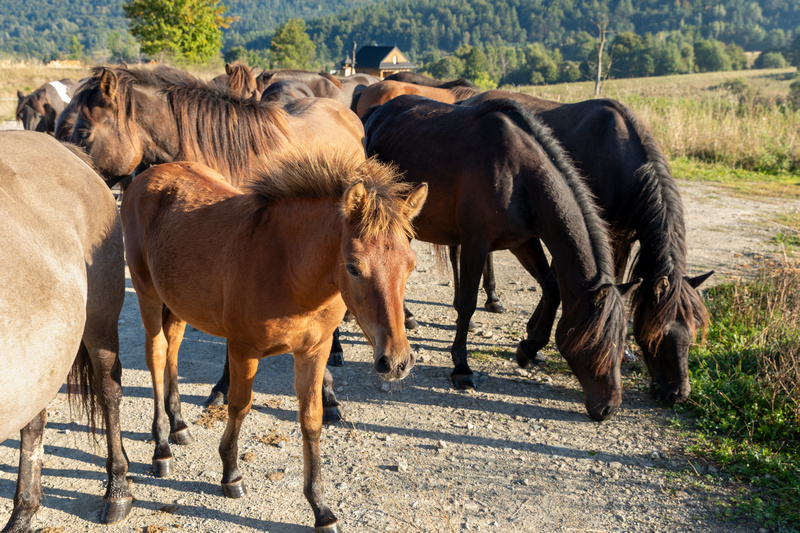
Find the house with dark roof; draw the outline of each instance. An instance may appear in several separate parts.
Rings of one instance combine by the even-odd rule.
[[[357,73],[369,74],[383,79],[387,76],[400,72],[409,72],[414,70],[416,66],[408,60],[400,50],[395,46],[382,46],[373,45],[369,46],[362,46],[355,55],[355,66],[349,56],[341,64],[341,71],[344,76],[348,76]]]

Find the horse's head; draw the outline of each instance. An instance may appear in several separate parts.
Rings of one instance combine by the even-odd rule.
[[[16,119],[21,122],[24,130],[46,132],[47,130],[46,110],[44,104],[42,95],[43,91],[38,89],[29,95],[25,95],[22,91],[17,90],[18,102],[16,113]]]
[[[255,102],[261,100],[261,92],[258,88],[256,78],[248,66],[234,61],[234,63],[225,65],[225,70],[228,77],[227,84],[228,91],[233,97],[244,100],[252,98]]]
[[[91,157],[96,168],[107,181],[116,181],[131,174],[141,161],[143,156],[143,148],[133,113],[135,108],[130,101],[129,87],[121,87],[117,76],[113,69],[103,68],[97,71],[93,77],[86,82],[75,96],[77,112],[77,116],[70,140],[73,143],[83,147]]]
[[[567,361],[583,388],[585,405],[590,416],[597,421],[606,420],[614,414],[621,403],[622,387],[620,367],[624,349],[627,323],[623,295],[639,285],[640,281],[621,285],[605,284],[569,303],[564,299],[562,315],[556,330],[556,343],[559,351]]]
[[[653,393],[660,395],[670,405],[685,401],[688,397],[691,390],[688,373],[688,354],[690,345],[694,340],[698,329],[704,330],[708,321],[705,308],[696,290],[714,271],[693,278],[677,277],[671,284],[667,275],[645,283],[639,290],[634,302],[634,335],[642,351],[651,376]]]
[[[406,198],[390,198],[368,188],[359,180],[351,184],[343,195],[342,209],[345,222],[337,280],[342,296],[349,310],[353,313],[373,348],[375,370],[387,381],[403,379],[414,365],[415,359],[406,336],[404,324],[404,294],[406,282],[415,265],[416,257],[410,246],[410,222],[420,211],[427,195],[427,184],[418,185]],[[370,160],[367,164],[380,165]]]

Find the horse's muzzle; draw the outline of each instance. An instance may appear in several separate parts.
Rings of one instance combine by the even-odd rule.
[[[409,374],[415,363],[415,356],[413,352],[409,352],[406,356],[396,356],[382,355],[375,360],[374,368],[381,378],[387,381],[395,381],[404,379]]]

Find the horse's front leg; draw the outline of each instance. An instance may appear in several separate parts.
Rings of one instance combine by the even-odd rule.
[[[536,308],[527,325],[527,338],[521,341],[516,354],[518,365],[524,368],[533,363],[542,364],[545,360],[539,351],[547,345],[550,339],[553,324],[560,301],[560,295],[556,277],[549,264],[546,255],[538,238],[534,238],[517,248],[511,250],[523,266],[540,284],[542,291],[542,296]]]
[[[313,510],[315,518],[315,532],[320,533],[339,533],[337,519],[328,506],[324,498],[321,472],[320,441],[322,418],[321,392],[325,373],[325,359],[329,350],[330,339],[306,353],[295,353],[295,388],[299,403],[299,418],[303,440],[304,474],[304,493]]]
[[[166,368],[165,405],[170,424],[170,437],[177,445],[186,445],[195,441],[182,414],[178,382],[178,353],[185,332],[186,322],[180,319],[166,307],[164,311],[163,324],[164,330],[167,341]]]
[[[238,468],[238,439],[242,424],[252,405],[253,393],[253,384],[261,354],[247,347],[237,345],[228,340],[228,359],[230,371],[230,386],[228,396],[228,422],[219,446],[219,452],[223,465],[222,488],[225,496],[231,498],[239,498],[244,496],[247,492],[242,476]]]
[[[19,467],[16,491],[13,502],[13,509],[10,519],[2,531],[4,533],[27,533],[32,531],[30,525],[32,518],[40,506],[42,497],[41,476],[43,450],[43,433],[47,417],[46,410],[42,410],[36,417],[21,430]]]
[[[461,248],[460,263],[461,273],[458,288],[457,327],[456,334],[451,351],[454,367],[451,377],[454,387],[458,389],[472,389],[476,388],[472,372],[468,364],[467,340],[471,319],[476,307],[481,274],[488,252],[488,244],[480,242],[464,243]]]

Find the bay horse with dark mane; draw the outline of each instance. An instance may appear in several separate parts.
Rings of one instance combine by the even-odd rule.
[[[686,400],[691,389],[688,372],[688,352],[698,330],[704,334],[707,324],[707,312],[697,289],[713,272],[690,278],[688,274],[685,227],[682,201],[665,156],[650,132],[627,107],[613,100],[601,99],[565,104],[509,91],[488,91],[465,101],[461,105],[479,105],[494,99],[512,99],[540,118],[550,129],[572,159],[596,198],[610,227],[617,281],[622,282],[636,242],[640,245],[630,267],[630,278],[645,280],[632,297],[632,315],[635,339],[641,348],[651,376],[653,391],[670,404]],[[534,347],[518,353],[518,363],[524,367],[533,359]],[[485,272],[485,286],[494,288],[493,275]],[[496,294],[488,293],[488,301],[497,300]]]
[[[428,199],[415,224],[418,239],[440,245],[461,245],[458,316],[456,336],[451,350],[455,369],[451,375],[456,388],[474,388],[466,344],[469,320],[474,312],[482,268],[490,251],[509,248],[527,271],[546,289],[530,321],[527,341],[543,347],[549,340],[560,289],[563,312],[556,331],[556,344],[584,389],[586,410],[596,420],[605,420],[615,412],[621,401],[620,369],[626,326],[623,294],[636,285],[616,286],[608,234],[588,189],[546,127],[513,100],[495,100],[473,107],[451,105],[416,96],[401,96],[371,110],[365,120],[368,152],[397,165],[409,183],[429,183]],[[540,239],[552,253],[555,275],[551,274]],[[555,301],[544,301],[555,295]]]
[[[5,396],[0,405],[0,442],[20,431],[20,453],[17,485],[12,512],[3,532],[29,532],[32,518],[42,501],[43,434],[47,417],[46,408],[66,379],[70,403],[85,409],[93,434],[98,426],[104,428],[108,454],[106,469],[108,478],[100,519],[104,524],[120,521],[130,512],[133,500],[126,477],[129,465],[123,448],[120,425],[121,367],[119,358],[118,321],[124,298],[125,283],[122,230],[114,198],[99,176],[92,170],[76,148],[63,145],[51,137],[29,131],[0,132],[0,243],[0,316],[4,325],[0,330],[0,384]]]
[[[252,387],[260,358],[292,351],[295,362],[295,382],[303,441],[304,493],[314,511],[317,533],[338,533],[337,519],[324,500],[321,475],[320,438],[322,419],[322,386],[333,333],[347,309],[353,312],[373,348],[374,368],[385,381],[404,379],[415,363],[405,332],[403,306],[405,284],[416,262],[410,246],[411,220],[419,213],[428,191],[424,184],[413,189],[398,180],[393,168],[374,161],[334,152],[326,156],[320,152],[289,157],[276,165],[273,173],[254,172],[254,179],[243,191],[228,184],[220,174],[201,164],[185,162],[154,166],[137,177],[124,196],[121,207],[126,254],[145,329],[147,363],[151,373],[155,406],[153,472],[160,477],[171,475],[173,459],[168,437],[188,433],[188,426],[174,428],[165,411],[165,402],[179,399],[172,393],[177,381],[178,350],[187,322],[204,332],[227,339],[230,374],[228,421],[219,449],[223,465],[222,486],[226,497],[239,498],[247,492],[238,465],[238,435],[252,402]],[[164,321],[163,306],[175,311]]]
[[[414,84],[391,80],[385,80],[365,88],[358,94],[353,97],[351,108],[359,117],[363,117],[370,108],[380,105],[400,95],[416,95],[447,103],[453,104],[457,102],[473,96],[479,92],[472,84],[466,85],[456,85],[448,87],[440,87]]]
[[[75,81],[66,78],[61,80],[48,82],[26,96],[22,91],[17,91],[18,101],[15,116],[18,121],[22,122],[23,129],[54,134],[55,124],[58,116],[70,102],[78,85]]]

